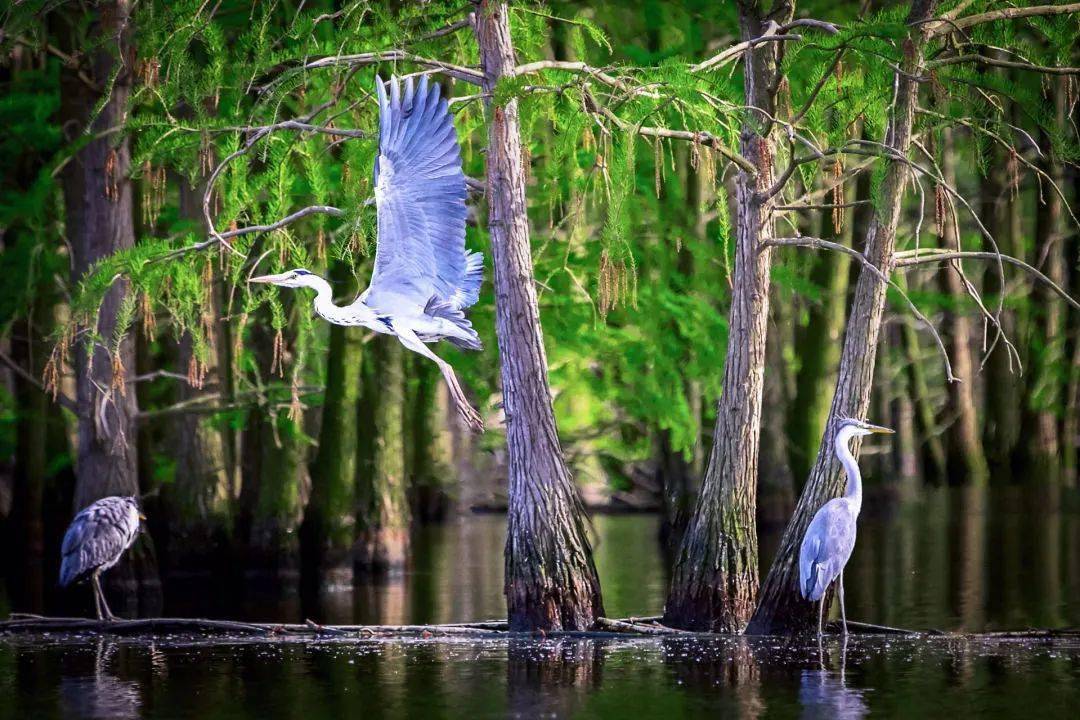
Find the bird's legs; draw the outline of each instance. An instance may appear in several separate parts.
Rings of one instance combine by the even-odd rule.
[[[98,582],[98,570],[95,570],[92,575],[92,590],[95,603],[95,610],[97,619],[102,621],[103,617],[101,606]]]
[[[92,581],[94,587],[96,599],[99,603],[97,610],[99,620],[103,619],[111,622],[116,619],[110,610],[100,584],[100,577],[101,569],[99,568],[93,572]]]
[[[842,620],[843,634],[846,638],[848,631],[846,621],[846,613],[844,601],[843,570],[840,572],[838,584],[838,595],[840,604]]]
[[[436,363],[446,382],[458,412],[463,421],[475,432],[482,432],[484,428],[483,420],[477,410],[469,403],[452,367],[432,352],[422,340],[411,330],[396,328],[397,337],[405,347],[424,356]]]
[[[819,602],[819,615],[818,630],[818,634],[819,642],[823,634],[823,618],[824,596]]]

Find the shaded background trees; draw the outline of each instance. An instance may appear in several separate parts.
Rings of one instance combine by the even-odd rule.
[[[883,156],[868,144],[884,137],[894,72],[879,57],[902,63],[907,3],[762,3],[760,21],[818,17],[842,28],[836,36],[801,27],[802,41],[756,48],[751,57],[781,56],[773,115],[786,123],[817,93],[799,126],[815,146],[865,150],[802,165],[773,200],[776,237],[821,237],[862,253],[883,215],[895,216],[898,284],[942,335],[962,385],[949,384],[935,341],[898,291],[873,284],[857,257],[790,247],[739,256],[739,158],[752,157],[759,125],[747,101],[743,55],[694,71],[744,38],[736,9],[720,2],[514,5],[504,11],[516,55],[485,87],[473,19],[452,3],[273,6],[140,3],[128,23],[109,31],[124,3],[7,14],[2,49],[3,253],[0,328],[4,383],[0,515],[15,552],[4,558],[10,603],[21,609],[54,608],[55,544],[74,505],[119,470],[146,503],[166,587],[193,576],[269,578],[271,586],[348,586],[352,569],[408,568],[410,534],[464,497],[490,511],[521,501],[508,477],[558,490],[581,548],[595,539],[576,509],[578,492],[591,507],[664,509],[669,547],[677,548],[715,441],[731,435],[714,417],[724,390],[732,301],[748,260],[773,307],[749,377],[763,382],[761,411],[763,457],[748,435],[731,453],[743,491],[768,470],[768,497],[790,503],[814,464],[841,362],[841,336],[864,317],[858,297],[871,294],[880,338],[861,332],[858,404],[848,407],[902,430],[895,449],[864,459],[898,496],[916,497],[935,482],[1075,486],[1080,383],[1078,314],[1021,269],[964,259],[963,275],[911,263],[913,248],[984,250],[978,226],[949,193],[925,175],[893,199]],[[434,71],[447,90],[473,185],[468,243],[495,261],[472,317],[488,349],[480,355],[448,352],[489,423],[488,434],[473,438],[459,426],[428,370],[393,357],[396,347],[312,320],[307,300],[246,287],[251,266],[304,267],[333,277],[339,301],[363,288],[374,237],[371,183],[374,75]],[[961,47],[934,41],[912,110],[910,155],[969,199],[1002,251],[1022,259],[1077,296],[1076,169],[1076,77],[952,61],[971,54],[1000,59],[1001,34],[1037,66],[1075,65],[1075,18],[1063,16],[970,27]],[[515,106],[522,147],[512,152],[517,196],[481,191],[497,159],[489,139]],[[512,362],[531,356],[528,401],[544,418],[515,429]],[[779,137],[758,167],[775,179],[805,147],[780,124]],[[513,283],[502,282],[498,204],[504,198],[515,221]],[[120,404],[123,423],[93,421],[80,386]],[[75,461],[88,446],[125,458],[102,475]],[[524,293],[529,333],[499,315],[511,291]],[[80,239],[88,207],[103,215],[85,239],[116,246],[90,255]],[[80,428],[129,441],[95,446],[76,440]],[[585,551],[580,570],[595,610],[600,597]],[[548,471],[506,448],[515,432]],[[965,3],[966,17],[1004,4]],[[84,192],[72,185],[87,168],[94,187]],[[752,502],[743,513],[784,517]],[[826,454],[812,477],[834,472]],[[300,211],[296,221],[255,232]],[[832,487],[813,479],[818,500]],[[911,170],[893,161],[893,180]],[[964,283],[976,288],[992,322]]]

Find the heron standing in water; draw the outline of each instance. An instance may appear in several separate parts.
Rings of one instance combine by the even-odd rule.
[[[819,603],[818,637],[822,635],[824,596],[831,583],[836,579],[844,634],[847,634],[846,613],[844,602],[843,571],[850,557],[856,542],[856,525],[862,502],[862,485],[859,467],[849,447],[850,440],[855,437],[879,433],[892,434],[894,430],[855,419],[844,419],[839,422],[834,441],[834,450],[847,475],[846,491],[842,497],[830,500],[817,511],[808,528],[801,545],[799,563],[800,592],[805,599]]]
[[[118,562],[123,554],[133,543],[138,534],[141,521],[146,519],[140,511],[135,497],[112,496],[98,500],[82,510],[74,518],[64,536],[61,549],[62,559],[59,583],[61,587],[65,587],[89,575],[92,583],[98,620],[115,620],[108,606],[100,584],[100,575]]]
[[[315,289],[314,311],[333,324],[366,327],[377,333],[395,335],[405,347],[435,362],[446,381],[461,418],[473,429],[480,432],[484,428],[480,415],[467,400],[451,366],[433,353],[426,345],[444,339],[463,349],[481,350],[481,341],[463,311],[477,302],[483,269],[483,256],[465,248],[466,184],[458,142],[450,113],[437,84],[429,85],[426,74],[415,88],[411,77],[402,85],[393,77],[389,83],[389,93],[381,80],[375,81],[379,102],[379,154],[375,163],[375,193],[378,234],[373,274],[368,288],[349,306],[335,306],[328,281],[303,269],[252,278],[250,282]]]

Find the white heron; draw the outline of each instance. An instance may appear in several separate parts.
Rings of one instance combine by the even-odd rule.
[[[830,500],[818,510],[807,529],[800,548],[799,567],[799,589],[804,599],[819,603],[818,636],[822,635],[824,597],[829,586],[838,579],[837,593],[840,604],[844,635],[848,634],[844,601],[843,572],[856,543],[856,526],[862,503],[862,482],[858,465],[849,447],[850,440],[855,437],[879,433],[892,434],[894,430],[851,418],[839,420],[834,440],[834,450],[847,475],[846,491],[842,497]]]
[[[66,531],[61,547],[62,561],[59,583],[62,588],[86,577],[90,577],[93,588],[98,619],[111,621],[115,619],[108,606],[100,584],[100,575],[118,562],[123,554],[133,543],[138,535],[141,521],[146,517],[141,514],[136,497],[111,496],[100,499],[78,512]]]
[[[432,352],[426,345],[444,339],[463,349],[481,350],[481,341],[463,311],[477,302],[483,271],[483,255],[465,249],[466,181],[454,125],[438,84],[429,84],[425,75],[416,87],[411,76],[402,84],[393,76],[386,87],[381,80],[375,81],[379,104],[379,153],[375,163],[374,178],[378,235],[373,274],[368,288],[349,306],[335,306],[329,282],[303,268],[252,278],[249,282],[315,289],[314,312],[333,324],[366,327],[378,333],[394,335],[405,347],[437,363],[463,420],[475,431],[483,431],[483,420],[467,399],[451,366]]]

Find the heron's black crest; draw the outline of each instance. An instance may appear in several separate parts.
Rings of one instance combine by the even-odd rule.
[[[313,274],[311,273],[305,269],[296,269],[295,271],[294,269],[294,274],[299,275],[309,275]]]

